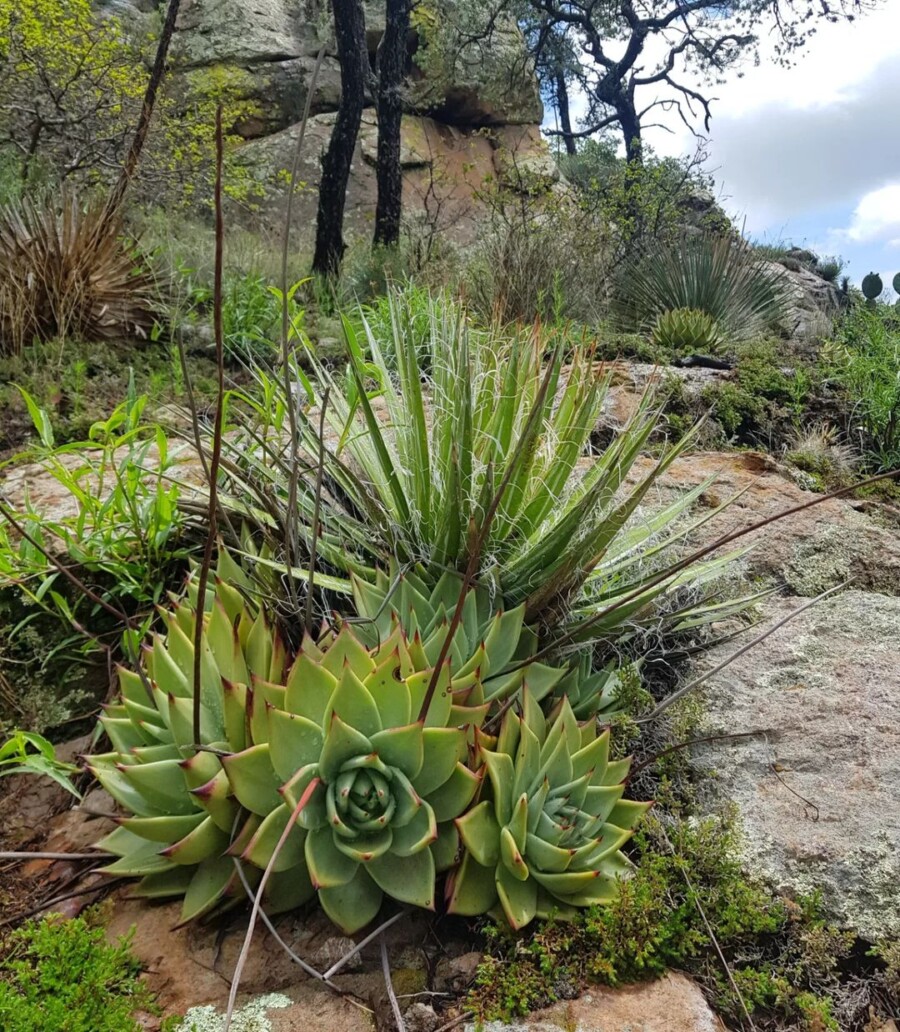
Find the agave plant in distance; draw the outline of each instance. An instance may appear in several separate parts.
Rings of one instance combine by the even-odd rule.
[[[558,692],[572,672],[529,661],[535,637],[523,624],[523,608],[495,612],[483,590],[468,592],[452,643],[444,650],[461,584],[452,574],[427,592],[415,573],[356,586],[357,619],[303,641],[297,655],[289,657],[276,629],[236,588],[238,569],[224,556],[215,585],[202,608],[200,743],[194,742],[192,691],[197,590],[165,613],[166,631],[145,648],[141,671],[120,670],[121,698],[100,718],[113,749],[88,758],[89,768],[127,814],[98,847],[118,858],[104,869],[109,874],[141,878],[136,892],[150,898],[182,897],[185,922],[234,904],[271,869],[263,902],[270,914],[291,909],[317,897],[328,916],[348,934],[374,919],[385,897],[429,909],[435,908],[437,875],[453,868],[466,845],[468,865],[453,884],[467,888],[461,912],[472,913],[472,866],[493,854],[475,844],[471,814],[482,792],[486,764],[496,798],[520,719],[540,741],[562,741],[571,759],[556,758],[546,773],[554,790],[564,788],[566,765],[578,764],[577,779],[586,777],[580,758],[589,737]],[[623,770],[604,761],[592,766],[585,791],[570,803],[611,826],[639,810],[601,808],[597,788],[619,799]],[[510,709],[497,740],[480,730],[499,704],[524,693],[524,717]],[[543,729],[540,699],[556,713],[549,732]],[[572,873],[595,861],[593,848],[578,854]],[[573,904],[592,895],[566,887],[560,897]],[[497,809],[497,819],[519,831],[513,814]],[[522,924],[529,907],[518,907],[510,921]],[[564,805],[548,792],[544,810]],[[604,855],[604,873],[617,863]]]

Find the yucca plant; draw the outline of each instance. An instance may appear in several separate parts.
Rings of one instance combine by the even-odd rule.
[[[489,796],[455,822],[465,851],[461,862],[447,884],[448,911],[469,916],[492,911],[518,930],[537,917],[571,917],[576,908],[610,902],[617,894],[619,882],[631,867],[620,848],[632,835],[635,824],[649,804],[622,800],[630,760],[609,760],[609,731],[598,736],[594,719],[580,726],[565,698],[550,721],[527,690],[523,694],[521,712],[507,711],[497,741],[486,741],[482,756],[488,774]]]
[[[658,316],[651,332],[652,342],[659,347],[680,353],[687,352],[705,354],[714,354],[723,344],[722,336],[713,317],[707,313],[697,309],[680,308],[665,311]]]
[[[433,586],[446,569],[464,572],[475,552],[476,580],[492,586],[505,607],[526,606],[526,621],[550,629],[590,620],[600,636],[616,639],[637,620],[658,623],[675,592],[723,566],[725,560],[665,577],[691,524],[683,519],[708,482],[658,512],[645,509],[648,492],[696,436],[693,432],[662,450],[655,464],[638,475],[635,464],[659,424],[660,408],[647,391],[627,427],[601,452],[591,444],[610,384],[585,348],[576,349],[565,362],[560,350],[548,355],[538,332],[483,330],[472,325],[461,307],[439,297],[432,302],[427,347],[398,331],[391,340],[380,340],[364,325],[364,338],[345,320],[350,363],[342,372],[328,367],[308,348],[319,389],[297,365],[292,374],[306,390],[297,412],[299,464],[286,446],[288,402],[281,383],[260,372],[263,401],[244,398],[249,417],[225,444],[227,475],[221,497],[233,516],[256,527],[254,537],[284,542],[294,526],[306,554],[315,544],[319,570],[348,580],[350,572],[368,580],[394,556],[403,564],[420,563],[423,577]],[[311,533],[316,503],[315,457],[320,452],[318,405],[326,398],[322,490],[317,535]],[[598,612],[618,605],[608,619],[596,621]]]
[[[43,340],[68,337],[92,340],[148,334],[158,299],[158,281],[136,253],[134,244],[126,238],[120,217],[107,217],[103,203],[82,204],[69,186],[57,197],[36,200],[25,197],[0,207],[0,353],[15,354],[35,338]]]
[[[711,233],[688,235],[674,243],[656,242],[623,272],[617,285],[614,306],[618,320],[624,329],[642,331],[653,327],[663,313],[683,308],[703,312],[713,320],[721,334],[730,341],[742,341],[763,333],[777,325],[790,298],[790,285],[786,277],[772,272],[764,261],[747,242]]]
[[[113,750],[87,758],[90,769],[128,815],[98,847],[118,857],[105,872],[139,878],[138,894],[153,898],[184,896],[183,919],[191,920],[244,896],[234,857],[246,862],[248,883],[255,886],[270,861],[274,872],[266,887],[266,905],[272,912],[292,908],[316,895],[333,921],[349,933],[370,922],[385,897],[433,909],[436,874],[454,864],[459,845],[455,822],[467,809],[481,786],[481,750],[474,751],[473,730],[482,725],[492,707],[528,684],[536,697],[548,697],[566,672],[527,662],[528,635],[522,642],[522,610],[493,613],[475,594],[465,598],[466,617],[439,671],[434,669],[450,630],[446,606],[458,599],[460,585],[449,580],[429,599],[404,581],[395,596],[380,598],[364,585],[357,603],[363,615],[376,605],[372,619],[326,631],[317,642],[307,636],[296,656],[289,658],[278,631],[239,592],[248,582],[226,554],[203,611],[200,705],[201,743],[194,742],[192,682],[198,593],[165,612],[166,635],[154,637],[139,671],[120,670],[121,698],[100,718]],[[294,817],[296,821],[277,856],[276,845]]]

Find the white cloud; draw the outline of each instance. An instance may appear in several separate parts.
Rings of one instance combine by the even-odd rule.
[[[836,231],[838,235],[856,243],[886,242],[889,246],[897,246],[900,240],[893,236],[900,228],[900,181],[866,193],[861,199],[854,210],[850,225],[844,229]]]
[[[764,54],[760,66],[746,68],[712,91],[719,99],[714,103],[708,164],[723,189],[728,208],[747,215],[751,230],[774,226],[802,214],[827,207],[850,209],[865,195],[892,181],[900,181],[900,79],[900,3],[895,0],[850,24],[822,24],[791,68],[782,68]],[[672,134],[656,129],[647,138],[661,153],[678,154],[693,150],[692,136],[675,120],[669,124]]]

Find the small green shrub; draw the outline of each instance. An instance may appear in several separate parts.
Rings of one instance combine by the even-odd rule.
[[[484,322],[533,322],[537,317],[546,322],[559,322],[570,318],[592,323],[606,313],[611,255],[608,223],[590,203],[544,191],[510,203],[502,191],[491,191],[484,194],[491,211],[490,223],[473,249],[463,276],[463,292]]]
[[[820,277],[830,283],[836,283],[844,265],[843,261],[838,258],[825,258],[818,260],[816,265],[815,270]]]
[[[0,945],[0,1028],[7,1032],[140,1032],[142,1026],[135,1017],[137,1011],[156,1012],[153,996],[140,977],[140,965],[130,952],[130,937],[123,937],[114,945],[109,944],[95,914],[70,920],[54,915],[39,921],[33,921],[8,935]]]
[[[821,423],[799,430],[794,434],[789,442],[785,456],[794,466],[818,479],[823,486],[846,483],[858,462],[858,458],[849,447],[839,439],[838,431],[832,425]]]
[[[105,420],[92,425],[89,440],[57,447],[50,414],[25,391],[21,391],[40,441],[27,456],[43,469],[49,482],[55,482],[62,504],[53,515],[24,502],[15,516],[28,534],[22,537],[7,521],[0,522],[0,587],[18,590],[35,608],[60,619],[66,627],[86,635],[88,646],[98,644],[93,638],[96,618],[107,619],[100,605],[77,593],[73,602],[68,582],[46,556],[51,549],[63,557],[111,604],[150,623],[174,576],[183,566],[188,555],[180,539],[183,517],[177,505],[180,495],[178,463],[161,428],[145,422],[142,415],[149,398],[137,395],[132,379],[126,400]]]
[[[79,799],[80,795],[71,782],[71,775],[78,773],[78,767],[57,759],[53,745],[41,735],[16,729],[0,747],[0,777],[25,774],[34,774],[49,777]]]
[[[264,278],[260,274],[249,273],[244,275],[234,275],[227,278],[223,286],[222,322],[225,348],[230,356],[239,360],[256,359],[264,361],[276,355],[281,334],[281,305]]]
[[[855,305],[838,325],[834,338],[825,348],[822,360],[823,374],[844,392],[850,412],[850,432],[858,439],[868,467],[876,471],[892,469],[900,464],[900,319],[894,310],[886,306]]]
[[[774,342],[756,341],[739,347],[732,379],[707,385],[699,398],[721,428],[726,440],[745,445],[765,445],[771,449],[794,438],[796,424],[804,415],[810,403],[815,377],[807,368],[797,364],[793,369],[785,368],[783,358]]]
[[[671,241],[682,237],[686,223],[698,229],[728,234],[733,230],[730,221],[712,200],[713,179],[702,173],[695,158],[660,158],[646,147],[642,165],[629,164],[617,155],[617,143],[610,139],[585,140],[575,155],[562,155],[559,160],[560,170],[579,193],[582,205],[598,213],[609,226],[614,227],[612,259],[614,265],[652,241]]]
[[[386,358],[396,366],[396,357],[389,344],[396,339],[411,340],[418,356],[427,360],[434,313],[431,291],[411,282],[401,288],[389,287],[387,293],[377,298],[361,309],[358,327],[361,339],[365,340],[366,326],[376,340],[387,343]],[[448,295],[442,297],[444,305],[453,307],[454,303]]]

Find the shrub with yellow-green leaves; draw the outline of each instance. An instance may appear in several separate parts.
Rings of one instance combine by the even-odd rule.
[[[62,179],[99,186],[118,175],[123,153],[138,118],[156,42],[149,21],[126,21],[108,12],[101,15],[90,0],[0,0],[0,156],[13,158],[16,184],[28,188]],[[167,76],[155,110],[154,124],[143,153],[138,185],[151,182],[156,201],[165,190],[173,200],[192,201],[196,182],[209,178],[215,154],[215,110],[222,103],[227,144],[240,140],[232,129],[254,113],[256,105],[247,99],[247,73],[228,69],[201,69],[179,77]],[[226,190],[244,199],[250,189],[250,176],[229,159],[226,170]]]

